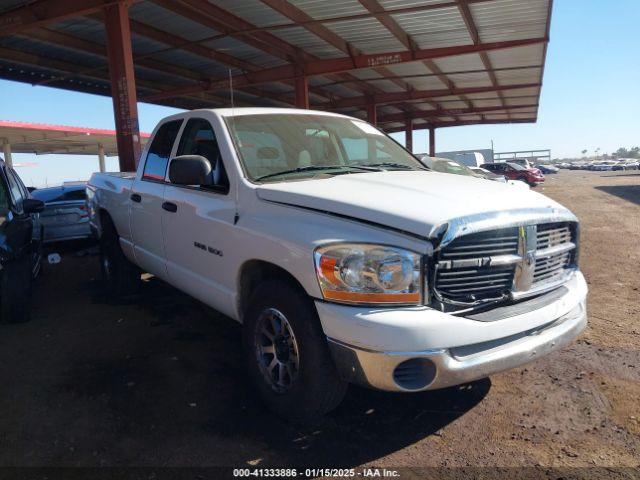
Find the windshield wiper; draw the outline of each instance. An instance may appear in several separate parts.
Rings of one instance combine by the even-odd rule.
[[[268,178],[275,177],[288,174],[312,171],[335,170],[340,170],[340,172],[336,172],[336,174],[341,173],[348,173],[343,170],[352,168],[359,169],[365,169],[358,166],[336,165],[310,165],[308,166],[304,166],[264,175],[255,179],[256,181],[260,181]]]
[[[365,166],[372,167],[379,167],[385,169],[390,168],[406,170],[427,170],[423,167],[412,166],[393,162],[379,162],[381,163],[368,164]]]

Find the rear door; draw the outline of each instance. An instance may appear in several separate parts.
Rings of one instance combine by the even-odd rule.
[[[147,150],[144,166],[139,172],[132,186],[130,197],[130,223],[135,256],[137,264],[144,270],[166,280],[167,276],[162,228],[162,207],[164,192],[166,184],[165,179],[168,163],[173,153],[175,141],[183,119],[166,121],[157,128],[150,145]]]
[[[228,285],[232,269],[229,263],[232,256],[235,203],[230,191],[230,184],[224,162],[221,156],[214,129],[208,120],[203,118],[190,118],[185,125],[177,150],[176,155],[200,155],[206,158],[212,166],[212,186],[183,186],[167,184],[164,195],[165,207],[162,214],[168,273],[171,284],[226,313],[231,314],[229,310],[231,290]]]

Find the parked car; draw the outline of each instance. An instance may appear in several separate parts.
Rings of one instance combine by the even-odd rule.
[[[635,160],[626,160],[625,162],[624,160],[624,165],[627,170],[638,170],[640,167],[640,162],[639,162]]]
[[[596,171],[613,171],[614,169],[615,162],[607,161],[600,161],[602,162],[597,162],[592,164],[591,170]]]
[[[578,220],[571,212],[551,199],[531,191],[464,176],[429,171],[416,158],[374,126],[358,119],[334,113],[305,110],[266,108],[194,110],[167,117],[155,129],[135,173],[94,173],[87,186],[92,226],[100,242],[101,262],[106,296],[129,295],[140,287],[140,270],[151,273],[243,324],[244,361],[250,381],[269,407],[287,419],[306,419],[325,413],[340,403],[349,382],[389,391],[414,392],[465,383],[540,358],[570,342],[585,328],[587,285],[577,266]]]
[[[542,164],[544,165],[539,165],[537,168],[544,174],[553,174],[558,173],[560,169],[557,167],[553,165],[547,164]]]
[[[4,160],[0,157],[0,322],[22,322],[28,320],[32,281],[40,274],[42,258],[42,229],[37,215],[45,207],[42,202],[32,198],[14,169],[5,164]]]
[[[502,175],[495,174],[487,170],[480,167],[469,167],[473,172],[487,179],[500,182],[505,184],[507,181],[506,176]]]
[[[510,163],[519,165],[527,169],[531,169],[536,167],[527,159],[525,158],[514,158],[507,160],[506,161]],[[504,162],[505,160],[501,160]]]
[[[629,168],[627,168],[627,163],[622,161],[618,161],[613,163],[612,168],[613,171],[625,171]]]
[[[531,186],[535,186],[545,181],[545,178],[541,171],[536,168],[525,168],[518,164],[509,162],[502,162],[500,163],[495,163],[483,164],[481,167],[494,173],[506,176],[507,179],[521,181]]]
[[[31,193],[33,197],[44,202],[45,208],[40,215],[41,221],[44,226],[45,242],[61,241],[90,238],[92,235],[89,223],[89,215],[87,206],[86,183],[75,184],[38,189]]]
[[[502,182],[506,182],[506,178],[502,175],[497,175],[478,167],[470,167],[454,160],[443,158],[424,156],[420,158],[423,164],[432,170],[437,172],[446,173],[469,176],[477,178],[493,180]]]

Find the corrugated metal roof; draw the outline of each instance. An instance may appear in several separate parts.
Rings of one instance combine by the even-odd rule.
[[[321,58],[334,58],[344,56],[344,53],[315,35],[303,27],[294,27],[290,28],[277,30],[272,33],[285,41],[302,49],[306,52]]]
[[[483,2],[470,5],[470,9],[478,28],[480,39],[484,42],[494,42],[506,40],[543,37],[545,34],[548,5],[548,0],[533,1],[527,0],[495,0],[490,2]]]
[[[343,21],[326,23],[325,26],[346,41],[350,43],[365,54],[394,52],[405,49],[402,43],[379,22],[374,18],[365,18],[363,19],[347,20]]]
[[[293,101],[292,75],[304,74],[315,60],[348,59],[349,55],[322,38],[324,28],[352,47],[351,55],[381,55],[360,60],[357,68],[345,72],[343,68],[309,77],[311,104],[323,108],[333,108],[363,117],[366,100],[380,97],[379,115],[442,108],[478,108],[538,104],[540,87],[501,90],[498,96],[495,87],[540,83],[545,57],[545,43],[488,51],[487,55],[497,83],[493,83],[478,52],[434,58],[435,69],[428,68],[422,60],[397,63],[397,52],[406,52],[405,33],[418,49],[470,46],[474,43],[460,7],[449,0],[377,0],[384,11],[369,11],[359,0],[280,0],[280,13],[261,0],[205,0],[226,12],[218,18],[204,7],[200,17],[178,0],[141,0],[130,7],[129,14],[133,22],[132,44],[140,97],[159,91],[157,86],[200,88],[195,79],[226,79],[229,74],[251,79],[238,87],[237,100],[249,104],[280,104]],[[68,17],[45,26],[58,35],[48,39],[44,30],[32,38],[29,33],[0,37],[0,77],[34,83],[49,81],[51,85],[96,93],[108,93],[105,51],[106,35],[100,12],[84,16]],[[468,0],[470,15],[483,43],[545,38],[551,0]],[[218,84],[210,94],[193,90],[171,94],[171,89],[157,102],[188,108],[226,103],[227,91]],[[419,121],[418,123],[516,119],[524,115],[535,120],[537,109],[505,110],[483,114],[471,113]],[[413,98],[409,91],[448,90],[450,86],[459,89],[479,89],[462,96],[452,93],[433,98]],[[289,64],[297,66],[294,72],[268,81],[252,80],[263,69],[277,68]],[[0,12],[27,5],[32,0],[3,0]],[[294,22],[296,8],[312,19],[311,24]],[[383,18],[385,14],[400,27],[400,33]],[[60,67],[70,70],[69,64],[78,69],[60,74]],[[287,1],[295,8],[286,16]],[[385,94],[393,94],[396,100],[386,101]],[[303,58],[309,65],[298,64]]]
[[[130,18],[171,34],[192,41],[210,37],[220,32],[202,24],[176,14],[151,2],[139,2],[131,6],[129,12]]]
[[[367,11],[358,0],[294,0],[293,4],[307,14],[315,19],[323,19],[340,17],[344,17],[366,13]]]
[[[430,10],[391,15],[394,20],[401,26],[406,33],[410,35],[420,48],[433,48],[449,46],[466,45],[471,44],[472,41],[462,17],[456,7],[448,7]]]

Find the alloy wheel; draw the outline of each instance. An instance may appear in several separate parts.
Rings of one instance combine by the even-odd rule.
[[[292,388],[298,376],[300,366],[298,345],[292,327],[283,313],[273,308],[267,308],[261,312],[256,323],[254,344],[256,357],[262,374],[266,382],[278,393],[284,393]]]

